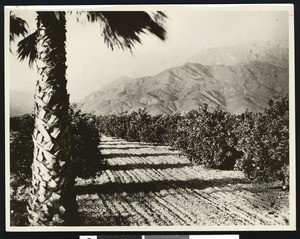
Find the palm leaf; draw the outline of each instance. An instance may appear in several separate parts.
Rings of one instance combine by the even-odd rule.
[[[35,32],[29,35],[18,43],[18,47],[17,51],[18,57],[22,62],[25,58],[28,58],[29,62],[29,66],[33,66],[32,65],[37,56],[36,42],[37,36],[37,32]]]
[[[23,36],[24,38],[28,31],[27,29],[28,25],[25,20],[21,19],[22,18],[16,17],[16,15],[12,12],[10,12],[10,42],[14,41],[16,37]]]
[[[159,12],[148,14],[147,12],[139,11],[107,11],[103,12],[89,11],[87,14],[87,20],[90,22],[99,22],[102,26],[102,36],[104,37],[104,41],[112,50],[116,46],[122,49],[127,49],[131,50],[135,43],[141,43],[140,34],[145,33],[145,35],[147,31],[156,36],[162,40],[165,40],[166,32],[163,25],[166,18],[166,14]]]

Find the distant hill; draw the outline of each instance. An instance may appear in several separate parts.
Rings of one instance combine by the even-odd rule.
[[[10,116],[16,116],[25,114],[33,112],[33,108],[34,104],[33,95],[29,93],[21,92],[13,90],[10,90],[9,99],[10,97]]]
[[[239,114],[248,109],[256,112],[261,111],[267,106],[270,98],[276,93],[283,94],[288,93],[288,48],[279,42],[270,41],[268,42],[250,42],[238,44],[234,46],[228,46],[206,49],[187,59],[185,64],[165,70],[155,75],[133,79],[126,77],[122,77],[108,84],[79,101],[75,102],[76,108],[89,113],[93,113],[97,115],[136,111],[140,108],[146,108],[150,114],[162,114],[183,113],[196,109],[207,103],[211,109],[218,105],[232,113]],[[12,116],[33,112],[33,95],[10,90],[10,111]]]
[[[187,62],[195,63],[199,63],[205,65],[234,65],[242,63],[246,64],[255,61],[260,61],[265,62],[281,67],[288,68],[288,57],[289,59],[287,43],[282,42],[278,41],[268,41],[266,42],[245,42],[238,44],[234,46],[228,46],[212,48],[206,49],[191,57]]]
[[[218,105],[232,113],[239,114],[248,109],[256,112],[261,111],[266,107],[270,98],[276,93],[285,94],[288,92],[288,69],[285,64],[270,62],[254,60],[254,61],[247,60],[231,65],[220,64],[204,65],[197,63],[187,63],[181,66],[168,69],[154,76],[144,77],[136,79],[122,81],[118,81],[111,86],[96,91],[77,103],[77,107],[86,112],[93,113],[97,115],[136,111],[140,108],[145,108],[151,114],[162,114],[185,113],[193,109],[197,109],[205,103],[207,103],[211,109]]]

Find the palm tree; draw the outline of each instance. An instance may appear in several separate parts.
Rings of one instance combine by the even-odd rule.
[[[15,41],[16,38],[21,36],[21,34],[24,38],[25,36],[28,32],[27,28],[28,26],[26,22],[22,19],[18,17],[12,12],[10,12],[10,43]],[[10,50],[11,52],[11,47]]]
[[[67,92],[66,68],[66,52],[65,48],[66,34],[66,12],[46,12],[38,11],[37,16],[37,30],[19,42],[18,47],[18,57],[22,60],[28,57],[30,66],[35,61],[39,75],[36,86],[34,101],[35,128],[32,137],[34,144],[34,153],[32,167],[32,185],[28,210],[28,219],[31,226],[74,225],[78,223],[77,207],[74,190],[74,179],[71,168],[70,143],[70,134],[69,130],[70,118],[68,114],[69,104],[69,96]],[[96,12],[90,11],[88,12],[76,12],[80,14],[85,14],[89,22],[100,22],[102,27],[102,34],[104,41],[112,50],[116,47],[131,50],[135,43],[141,43],[140,35],[147,31],[165,41],[166,32],[163,26],[166,15],[162,12],[148,13],[139,11],[127,12],[122,11],[118,12]],[[14,37],[19,35],[16,33],[12,33]],[[24,34],[27,32],[18,31]]]

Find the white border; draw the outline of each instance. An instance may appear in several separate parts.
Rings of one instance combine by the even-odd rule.
[[[7,59],[9,54],[9,10],[13,10],[20,9],[52,11],[82,10],[116,10],[141,10],[152,11],[156,10],[167,11],[187,8],[191,11],[269,11],[287,11],[289,15],[289,108],[290,154],[290,224],[287,226],[97,226],[57,227],[40,227],[10,226],[10,192],[9,180],[10,176],[9,163],[9,154],[10,150],[9,145],[9,94],[9,63],[5,60],[5,152],[6,165],[5,170],[6,181],[5,183],[6,191],[6,230],[10,232],[25,232],[57,231],[61,232],[66,231],[98,231],[109,232],[118,231],[160,231],[164,232],[171,231],[275,231],[283,230],[287,231],[296,230],[296,180],[295,176],[296,170],[296,155],[295,151],[296,147],[295,136],[295,78],[294,39],[294,8],[292,4],[247,4],[239,5],[235,4],[209,5],[185,5],[125,5],[73,6],[15,6],[5,6],[4,20],[5,28],[4,40],[5,44],[5,59]]]

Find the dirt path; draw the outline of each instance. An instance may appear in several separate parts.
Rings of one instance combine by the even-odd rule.
[[[178,226],[197,225],[201,226],[232,225],[287,225],[289,216],[288,212],[288,193],[279,189],[249,184],[241,172],[233,171],[226,171],[207,169],[201,166],[192,165],[185,156],[179,156],[177,151],[170,150],[165,146],[153,146],[149,144],[141,144],[103,136],[100,147],[106,161],[107,165],[104,171],[97,173],[95,177],[86,179],[76,178],[77,201],[79,205],[79,209],[84,225],[115,225],[120,226],[153,225],[169,226],[174,225]]]

